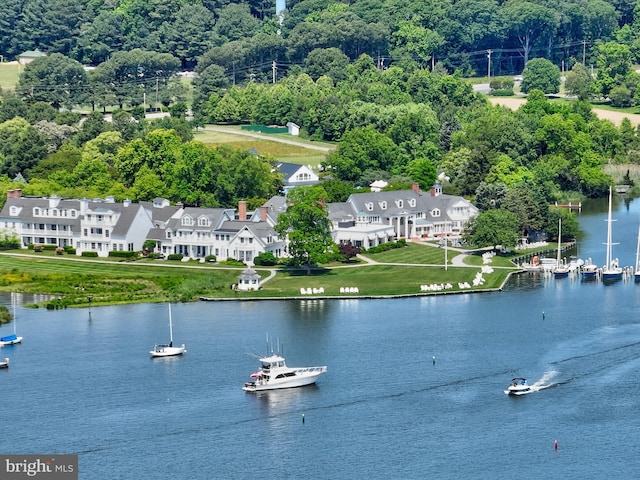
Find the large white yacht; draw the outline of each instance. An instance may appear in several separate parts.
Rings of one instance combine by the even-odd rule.
[[[308,385],[315,383],[318,377],[327,371],[327,366],[305,367],[287,367],[285,361],[284,357],[274,354],[269,356],[260,358],[261,366],[260,370],[250,375],[253,380],[244,384],[243,391],[250,392],[298,387]]]

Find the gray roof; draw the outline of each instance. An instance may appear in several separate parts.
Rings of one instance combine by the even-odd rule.
[[[160,207],[154,206],[154,203],[150,202],[143,201],[139,203],[145,207],[151,214],[153,222],[158,221],[164,223],[168,221],[181,207],[176,205],[170,206]]]
[[[28,223],[32,222],[37,223],[44,223],[52,221],[46,217],[34,216],[33,213],[34,208],[49,209],[49,199],[38,197],[20,197],[18,198],[8,198],[0,213],[0,217],[8,219],[20,219],[21,222]],[[56,208],[63,210],[75,210],[79,213],[75,218],[60,216],[55,218],[57,223],[63,225],[80,225],[80,202],[77,200],[60,200]],[[14,206],[21,208],[19,216],[10,216],[10,208]]]
[[[119,218],[111,233],[111,236],[114,237],[120,236],[125,237],[130,230],[136,217],[138,213],[143,207],[138,204],[131,204],[127,207],[124,207],[121,211],[120,217]]]
[[[329,211],[328,216],[331,220],[336,221],[342,221],[355,220],[356,216],[352,207],[352,205],[347,202],[335,202],[327,204]]]
[[[210,231],[218,228],[220,224],[224,221],[224,217],[228,209],[220,208],[186,207],[179,218],[172,218],[168,220],[167,227],[174,230],[181,229],[185,229],[189,228],[195,231],[200,230]],[[205,216],[210,219],[210,226],[206,227],[198,227],[197,223],[191,226],[182,225],[182,218],[185,216],[190,216],[195,219]]]
[[[284,162],[279,162],[276,166],[279,171],[284,175],[284,180],[285,184],[289,182],[290,178],[299,170],[303,167],[302,165]]]
[[[278,216],[282,213],[286,211],[287,207],[286,201],[286,197],[282,196],[272,196],[268,201],[263,204],[263,206],[267,207],[267,214],[275,221],[277,221]]]

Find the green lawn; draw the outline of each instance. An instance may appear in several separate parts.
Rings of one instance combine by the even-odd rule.
[[[420,287],[426,284],[452,284],[448,292],[460,291],[459,282],[472,283],[475,276],[480,270],[481,263],[475,268],[448,266],[378,265],[356,264],[313,269],[310,276],[305,269],[277,269],[276,276],[264,284],[261,290],[253,292],[240,292],[231,289],[243,268],[234,269],[211,265],[140,261],[132,262],[97,262],[79,258],[47,256],[26,257],[0,253],[0,291],[49,294],[55,299],[42,303],[52,307],[87,306],[90,296],[94,305],[124,303],[159,302],[169,300],[190,301],[202,298],[248,299],[301,297],[300,288],[324,288],[324,296],[345,296],[339,292],[341,287],[358,287],[360,296],[413,295],[423,293]],[[433,261],[438,259],[439,251],[444,256],[444,249],[412,245],[404,249],[403,256],[394,251],[376,255],[377,261],[399,261],[404,259],[403,263],[414,263],[426,259]],[[484,275],[485,283],[476,289],[500,288],[511,269],[495,269],[493,273]],[[257,272],[265,280],[270,272],[266,269],[257,268]],[[412,258],[406,257],[411,251],[416,255]]]
[[[10,62],[6,63],[0,63],[0,87],[4,90],[14,90],[17,83],[21,66],[16,62]]]

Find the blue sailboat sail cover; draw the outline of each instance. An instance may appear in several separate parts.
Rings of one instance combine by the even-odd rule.
[[[16,334],[11,334],[11,335],[0,337],[0,341],[5,342],[17,340],[17,338]]]

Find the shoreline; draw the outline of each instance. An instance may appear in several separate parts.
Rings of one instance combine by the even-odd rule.
[[[498,293],[503,291],[506,284],[514,274],[527,273],[523,270],[515,270],[508,273],[501,285],[499,287],[448,291],[441,291],[414,293],[390,295],[341,295],[343,296],[329,295],[295,296],[287,297],[264,297],[242,298],[218,297],[207,297],[201,296],[198,300],[204,302],[222,302],[237,301],[241,302],[250,301],[275,301],[308,300],[314,301],[317,300],[357,300],[394,299],[410,298],[443,295],[457,295],[473,293]]]

